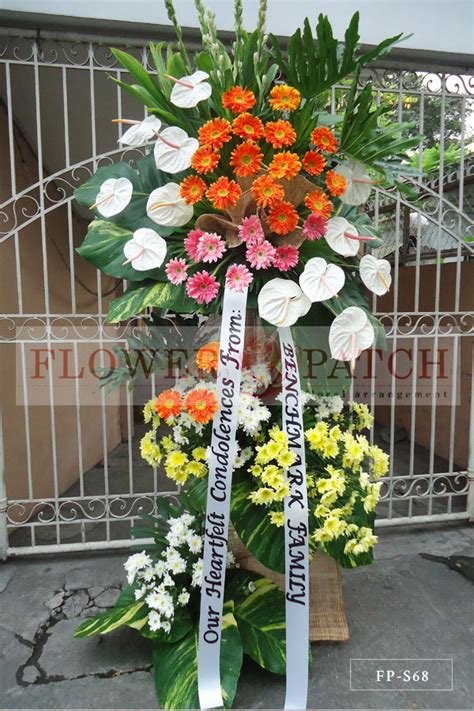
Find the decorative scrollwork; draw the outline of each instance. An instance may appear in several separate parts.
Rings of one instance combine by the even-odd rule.
[[[434,474],[432,475],[427,474],[408,476],[401,476],[387,477],[382,480],[381,495],[381,501],[406,499],[425,498],[429,497],[433,498],[449,496],[456,496],[466,494],[469,488],[469,481],[466,472],[455,472],[451,473]]]

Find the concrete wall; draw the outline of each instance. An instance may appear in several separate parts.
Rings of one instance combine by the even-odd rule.
[[[0,346],[0,389],[4,428],[7,495],[9,499],[46,497],[54,495],[52,431],[50,407],[43,405],[31,405],[27,411],[30,432],[33,491],[28,492],[27,477],[27,452],[25,422],[25,409],[22,405],[20,348],[3,342]],[[71,313],[70,274],[62,259],[69,260],[67,210],[61,206],[45,218],[48,265],[50,308],[52,313],[65,314]],[[23,314],[41,314],[45,309],[41,231],[39,219],[18,233],[18,239],[23,297]],[[58,492],[64,492],[78,477],[78,445],[76,433],[76,407],[72,405],[58,405],[54,410],[57,466],[59,475]],[[83,463],[85,471],[103,458],[103,439],[99,393],[95,382],[92,390],[89,384],[80,385],[89,404],[80,408]],[[2,313],[15,314],[19,311],[14,238],[10,238],[0,246],[0,308]],[[84,314],[97,312],[97,297],[87,291],[84,286],[93,292],[97,289],[95,270],[76,255],[75,262],[76,274],[83,284],[76,281],[77,304],[78,312]],[[17,147],[16,154],[17,191],[27,188],[37,177],[37,160],[20,132],[16,130]],[[108,401],[106,434],[108,450],[114,448],[121,440],[119,395]],[[7,200],[11,194],[9,163],[4,160],[0,164],[0,202]],[[8,137],[6,111],[0,107],[0,156],[8,156]],[[81,242],[86,226],[73,218],[75,247]],[[104,277],[102,290],[106,291],[114,285],[115,280]],[[28,367],[28,388],[33,396],[31,377],[32,372]],[[18,326],[24,319],[19,318],[12,321],[11,326]],[[59,348],[67,346],[60,342],[55,345]],[[38,343],[37,347],[45,347],[45,343]],[[3,324],[4,333],[9,324]]]

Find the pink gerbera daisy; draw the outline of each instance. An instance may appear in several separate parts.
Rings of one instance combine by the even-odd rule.
[[[215,233],[209,233],[205,232],[200,237],[197,248],[197,256],[196,261],[201,261],[209,263],[218,261],[226,250],[225,243],[219,235]]]
[[[226,276],[226,285],[233,291],[242,292],[249,286],[253,279],[251,272],[243,265],[232,265],[228,270]]]
[[[176,258],[169,261],[165,269],[168,278],[171,283],[175,285],[178,285],[187,280],[187,272],[188,266],[185,260],[180,258]]]
[[[209,303],[215,298],[218,292],[219,285],[215,277],[204,270],[197,273],[188,279],[186,290],[188,296],[197,300],[198,304]]]
[[[264,232],[260,221],[257,215],[252,215],[243,219],[238,229],[239,237],[245,242],[256,242],[264,240]]]
[[[298,251],[297,246],[285,244],[276,248],[276,252],[273,263],[276,268],[283,272],[287,271],[296,265],[298,261]]]
[[[198,247],[201,236],[205,233],[202,230],[196,229],[189,231],[188,235],[184,241],[184,246],[187,253],[190,258],[196,261],[199,261],[197,254]]]
[[[246,251],[246,257],[253,269],[266,269],[272,265],[275,254],[275,249],[271,243],[266,240],[249,244]]]
[[[309,215],[303,225],[303,234],[308,240],[312,241],[320,239],[326,232],[327,226],[327,220],[323,217],[314,213]]]

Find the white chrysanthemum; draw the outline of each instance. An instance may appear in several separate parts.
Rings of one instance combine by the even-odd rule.
[[[187,591],[183,589],[183,590],[178,596],[177,600],[179,605],[184,606],[186,606],[189,601],[190,597],[190,595]]]
[[[149,614],[148,620],[148,624],[151,631],[158,631],[161,627],[162,626],[161,619],[159,615],[156,611],[152,610]]]
[[[185,513],[180,516],[178,520],[180,520],[184,525],[189,526],[195,521],[195,516],[188,513]]]
[[[134,591],[134,597],[137,601],[143,598],[147,591],[147,590],[146,586],[140,586],[142,587],[138,588]]]
[[[226,558],[226,568],[230,568],[234,566],[236,562],[235,556],[232,551],[227,551]]]
[[[149,593],[145,600],[146,604],[151,608],[156,610],[160,609],[161,604],[162,600],[162,596],[158,591],[153,591]]]
[[[202,585],[203,569],[203,560],[199,559],[193,566],[192,587],[199,587]]]
[[[166,565],[164,560],[159,560],[155,565],[155,573],[159,578],[163,577],[164,574],[166,569]]]
[[[201,552],[202,548],[202,539],[198,534],[192,534],[187,537],[187,542],[190,552],[196,554]]]
[[[146,582],[151,582],[155,576],[155,572],[153,567],[147,567],[146,569],[140,572],[140,577]]]
[[[169,564],[168,568],[170,572],[176,575],[185,572],[186,568],[186,564],[183,558],[178,559],[174,560],[170,563]]]

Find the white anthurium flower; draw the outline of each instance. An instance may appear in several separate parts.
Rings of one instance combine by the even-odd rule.
[[[363,163],[354,159],[350,159],[337,166],[335,172],[341,175],[346,179],[347,185],[345,192],[340,198],[343,203],[355,206],[365,203],[368,199],[370,195],[373,183]]]
[[[324,236],[327,242],[332,249],[339,254],[346,257],[355,256],[359,250],[360,242],[369,242],[374,240],[374,237],[360,235],[356,227],[348,222],[344,217],[333,217],[328,220],[326,232]]]
[[[164,75],[169,79],[175,83],[170,96],[171,103],[180,108],[194,108],[200,102],[209,98],[212,93],[212,88],[210,84],[204,80],[210,78],[206,72],[198,70],[191,75],[176,78],[169,75]]]
[[[180,195],[180,187],[177,183],[170,182],[163,186],[154,190],[149,196],[146,209],[148,217],[157,224],[165,226],[179,227],[189,222],[193,215],[193,205],[187,205]]]
[[[351,369],[354,370],[356,357],[357,359],[362,351],[371,347],[375,337],[374,330],[366,312],[358,307],[348,307],[333,320],[329,332],[329,344],[332,357],[338,360],[347,361],[351,361]]]
[[[133,192],[133,185],[129,179],[123,177],[118,179],[112,178],[108,179],[103,182],[97,195],[95,203],[89,209],[97,209],[102,216],[108,218],[118,214],[124,210],[130,202]]]
[[[299,281],[301,288],[308,298],[313,302],[318,302],[327,300],[337,296],[338,293],[344,285],[345,281],[345,274],[343,269],[335,264],[328,264],[325,259],[318,257],[313,257],[306,264],[303,272],[300,276]]]
[[[389,291],[392,279],[391,274],[391,265],[386,259],[378,259],[368,253],[362,257],[360,261],[360,276],[365,286],[372,292],[379,296],[383,295]]]
[[[155,139],[161,128],[161,122],[156,116],[150,116],[141,121],[128,119],[115,119],[111,122],[116,123],[130,124],[130,128],[125,131],[121,138],[116,142],[131,146],[138,146],[149,142]]]
[[[271,324],[281,327],[290,326],[296,323],[300,317],[306,314],[311,307],[311,301],[303,292],[296,282],[287,279],[275,278],[266,283],[259,292],[258,299],[258,303],[259,315]]]
[[[188,169],[191,165],[192,156],[199,146],[199,141],[195,138],[189,137],[186,131],[178,127],[170,127],[165,129],[158,135],[154,150],[155,164],[158,169],[168,173],[177,173]]]
[[[164,261],[167,250],[167,245],[164,239],[152,229],[146,228],[140,228],[133,233],[133,237],[124,246],[124,254],[126,258],[125,264],[130,263],[135,270],[139,271],[144,271],[160,267]]]

